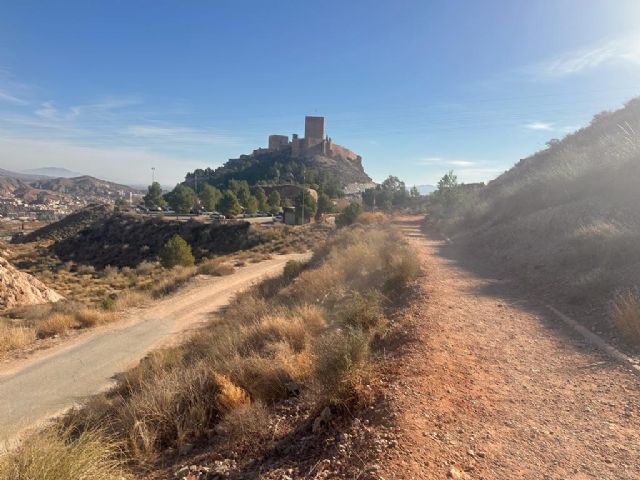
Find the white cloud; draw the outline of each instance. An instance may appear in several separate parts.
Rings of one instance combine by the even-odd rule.
[[[532,130],[545,131],[553,131],[554,129],[554,125],[553,123],[543,122],[533,122],[531,123],[525,124],[524,127],[525,128]]]
[[[0,90],[0,102],[5,102],[18,105],[23,105],[27,103],[23,100],[15,96],[10,94],[4,90]]]
[[[604,41],[596,45],[592,45],[584,48],[564,53],[545,61],[526,68],[526,73],[541,79],[549,79],[563,77],[577,74],[606,65],[635,65],[640,66],[640,33]]]
[[[445,165],[463,167],[469,167],[475,165],[477,162],[467,160],[447,159],[440,157],[425,157],[415,162],[416,165]]]
[[[229,134],[208,129],[198,129],[180,126],[156,125],[131,125],[125,129],[124,134],[137,138],[151,141],[155,141],[179,143],[192,143],[209,144],[235,144],[239,140]]]

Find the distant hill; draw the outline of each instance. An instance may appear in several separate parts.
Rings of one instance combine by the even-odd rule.
[[[514,167],[474,193],[454,216],[456,220],[447,225],[449,233],[455,235],[454,240],[468,245],[477,255],[491,260],[494,265],[501,265],[532,289],[541,289],[565,303],[597,314],[598,329],[609,330],[607,307],[615,291],[640,285],[640,98],[631,101],[622,109],[596,115],[588,126],[560,140],[550,140],[547,148],[519,161]]]
[[[59,167],[40,167],[42,168],[27,169],[22,171],[23,175],[24,174],[49,177],[54,178],[67,178],[80,177],[84,174],[69,170],[65,168]]]
[[[31,174],[11,171],[0,168],[0,177],[8,177],[25,181],[30,181],[43,179],[48,177],[43,175]]]
[[[57,193],[77,196],[90,197],[101,196],[99,197],[122,196],[127,195],[130,193],[137,193],[137,191],[128,186],[102,180],[89,176],[84,176],[69,178],[56,178],[39,180],[30,182],[31,187],[41,190],[45,190]]]

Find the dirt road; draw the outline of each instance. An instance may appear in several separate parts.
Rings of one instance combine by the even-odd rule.
[[[391,408],[398,418],[399,447],[387,453],[381,477],[401,479],[441,479],[448,478],[499,479],[638,479],[640,473],[640,379],[591,347],[557,321],[537,300],[528,298],[496,274],[480,273],[472,258],[433,236],[424,236],[419,229],[419,219],[403,219],[401,225],[416,247],[424,270],[421,299],[413,303],[408,312],[408,322],[415,330],[415,341],[408,344],[392,363],[387,376],[391,384]]]
[[[10,373],[0,373],[0,441],[13,438],[20,431],[70,407],[84,398],[109,386],[114,375],[132,366],[144,356],[150,349],[172,340],[182,332],[206,321],[212,313],[228,303],[232,296],[262,278],[280,273],[287,260],[307,258],[306,253],[280,256],[257,264],[249,264],[230,276],[195,280],[192,284],[147,308],[132,312],[128,319],[115,325],[96,330],[74,341],[65,347],[13,368]]]

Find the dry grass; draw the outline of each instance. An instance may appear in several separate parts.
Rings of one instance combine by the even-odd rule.
[[[385,224],[389,223],[390,220],[388,215],[382,212],[362,212],[357,218],[356,222],[364,225]]]
[[[616,326],[623,335],[627,341],[633,344],[640,345],[640,295],[637,290],[629,290],[617,295],[613,303],[612,310],[612,318]]]
[[[212,259],[214,260],[209,260],[202,263],[197,267],[197,273],[199,274],[215,276],[224,276],[232,274],[235,272],[235,268],[231,264],[225,263],[218,259]]]
[[[403,263],[394,260],[398,255],[412,258],[411,252],[397,234],[379,226],[342,229],[314,258],[304,269],[296,266],[294,275],[268,281],[238,296],[226,311],[184,345],[154,352],[135,368],[124,374],[114,389],[94,398],[83,408],[70,412],[62,421],[64,426],[77,433],[104,426],[109,436],[124,444],[128,460],[144,464],[153,461],[168,448],[176,449],[185,443],[197,443],[209,437],[213,431],[226,436],[230,442],[254,442],[270,433],[270,407],[292,395],[300,393],[320,406],[328,403],[345,405],[363,398],[371,375],[372,343],[375,334],[385,330],[384,295],[391,279],[397,278],[396,268]]]
[[[120,448],[118,444],[107,440],[98,431],[86,431],[71,441],[67,434],[59,434],[52,429],[41,434],[32,436],[15,451],[0,458],[0,480],[101,480],[126,479],[130,477],[123,470],[120,460]]]
[[[26,327],[12,325],[8,322],[0,320],[0,352],[5,352],[26,347],[36,341],[36,333],[33,329]]]

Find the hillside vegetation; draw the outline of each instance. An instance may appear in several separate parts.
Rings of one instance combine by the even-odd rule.
[[[96,471],[111,471],[116,461],[130,469],[175,462],[181,452],[205,445],[232,467],[236,478],[267,478],[269,468],[285,450],[280,448],[289,436],[305,435],[299,440],[317,455],[324,447],[320,433],[327,427],[331,412],[347,412],[350,418],[366,400],[374,371],[373,362],[381,353],[376,352],[376,342],[387,331],[390,302],[418,272],[414,256],[400,234],[380,225],[346,227],[317,251],[309,264],[289,263],[281,277],[266,281],[238,297],[227,310],[183,346],[157,351],[136,368],[126,373],[112,391],[100,395],[78,410],[70,413],[54,427],[27,440],[21,448],[0,460],[0,479],[10,479],[17,468],[49,474],[59,462],[68,466],[66,471],[76,471],[76,465],[87,465],[84,442],[91,437],[91,460]],[[304,473],[318,461],[314,457],[299,459],[295,467]],[[96,441],[106,441],[103,455],[96,455]],[[66,473],[57,477],[45,475],[41,478],[76,479]],[[50,465],[47,460],[54,453],[58,460]],[[40,454],[31,455],[36,444]],[[350,478],[354,472],[342,472]]]
[[[531,286],[545,289],[560,299],[588,310],[596,310],[599,318],[606,318],[609,303],[619,291],[640,285],[640,99],[634,99],[619,111],[602,113],[594,117],[590,125],[558,141],[553,139],[545,149],[523,160],[483,188],[472,190],[446,184],[432,198],[432,218],[448,233],[473,248],[476,253],[504,266],[513,274]],[[611,326],[602,321],[597,328],[607,329]]]

